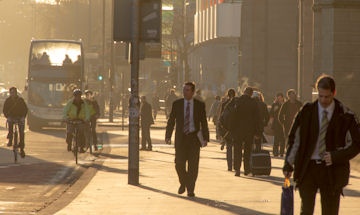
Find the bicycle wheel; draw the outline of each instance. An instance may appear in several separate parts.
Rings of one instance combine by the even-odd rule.
[[[77,129],[75,129],[74,136],[72,144],[73,147],[72,148],[76,163],[77,165],[78,161],[78,147],[77,138],[78,140],[77,135]]]
[[[18,132],[16,127],[15,125],[14,139],[13,148],[14,158],[14,162],[17,163],[18,157]]]

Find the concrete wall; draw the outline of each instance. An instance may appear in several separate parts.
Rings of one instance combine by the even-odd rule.
[[[241,47],[241,63],[240,70],[241,76],[244,80],[248,79],[250,85],[260,88],[264,93],[267,101],[271,102],[274,95],[278,92],[285,92],[290,88],[297,88],[297,20],[297,0],[273,0],[270,2],[266,0],[249,1],[249,0],[244,2],[243,6],[242,15],[243,26],[242,30]]]
[[[332,1],[318,0],[315,3],[315,10],[314,15],[316,27],[321,25],[321,28],[315,28],[314,43],[314,72],[316,77],[322,73],[333,75],[337,84],[337,97],[348,107],[360,114],[360,100],[359,96],[360,86],[360,2],[352,0],[334,0]]]

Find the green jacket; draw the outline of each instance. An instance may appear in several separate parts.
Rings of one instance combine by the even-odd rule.
[[[78,119],[82,120],[87,121],[90,119],[90,110],[88,105],[83,99],[82,101],[81,108],[79,114],[77,114],[78,112],[77,107],[73,102],[74,99],[71,99],[64,108],[63,117],[64,120],[69,119],[73,120]]]

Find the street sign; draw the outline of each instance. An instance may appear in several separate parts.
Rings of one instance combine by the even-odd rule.
[[[145,42],[160,42],[161,38],[161,0],[142,0],[140,3],[140,41]],[[132,21],[132,14],[133,0],[114,0],[114,25],[113,36],[114,41],[125,41],[129,42],[133,39],[132,30],[133,25],[131,19]]]
[[[142,0],[141,3],[141,9],[140,14],[141,18],[140,29],[140,41],[149,42],[160,42],[161,38],[161,0]]]

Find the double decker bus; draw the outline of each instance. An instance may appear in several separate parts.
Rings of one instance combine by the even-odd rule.
[[[29,111],[28,116],[28,124],[30,130],[38,130],[44,127],[62,126],[62,119],[63,109],[68,100],[72,98],[72,93],[73,89],[78,88],[83,89],[84,71],[83,49],[81,41],[57,40],[32,40],[30,49],[27,84],[27,99]]]

